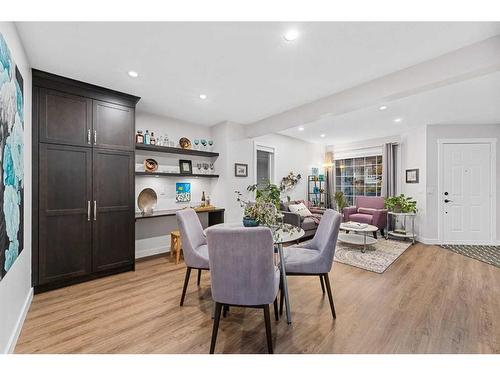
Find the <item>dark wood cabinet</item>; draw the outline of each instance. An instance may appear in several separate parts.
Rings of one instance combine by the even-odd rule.
[[[134,135],[135,131],[135,112],[133,108],[106,102],[93,100],[93,129],[94,145],[100,148],[104,148],[118,150],[125,150],[134,151],[135,145]]]
[[[135,106],[139,98],[88,84],[33,70],[33,200],[37,202],[33,207],[33,282],[35,293],[110,274],[134,269],[135,259],[134,198],[134,159]]]
[[[88,148],[48,144],[41,144],[39,150],[39,240],[39,283],[45,283],[52,282],[90,274],[91,270],[92,228],[90,219],[90,208],[92,197],[92,150]]]
[[[91,99],[54,90],[42,88],[39,91],[39,132],[40,142],[44,142],[82,146],[90,147],[92,139],[92,101]]]
[[[134,239],[135,224],[134,199],[134,153],[109,150],[94,150],[93,162],[94,168],[94,191],[95,209],[93,239],[93,271],[100,271],[121,266],[131,265],[135,255]]]

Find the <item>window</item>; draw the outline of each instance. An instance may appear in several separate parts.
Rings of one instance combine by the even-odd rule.
[[[354,197],[359,195],[366,196],[380,196],[382,183],[382,155],[363,157],[335,160],[335,192],[342,191],[349,206],[354,204]]]
[[[273,171],[274,155],[272,151],[266,150],[257,149],[256,159],[256,179],[257,179],[256,183],[261,186],[269,181],[273,181]]]

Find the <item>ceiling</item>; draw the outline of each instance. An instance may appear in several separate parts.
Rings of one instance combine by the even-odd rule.
[[[139,110],[167,116],[207,126],[226,120],[247,124],[310,102],[482,40],[500,33],[500,23],[444,22],[395,23],[379,22],[348,23],[344,22],[284,23],[275,22],[261,23],[204,23],[200,22],[114,23],[20,22],[16,24],[31,64],[35,68],[140,96]],[[328,133],[326,139],[350,139],[353,131],[339,129],[340,123],[356,125],[356,131],[371,132],[379,136],[379,126],[387,132],[393,131],[391,119],[396,114],[406,119],[398,126],[410,126],[417,117],[410,120],[412,112],[421,120],[426,116],[415,109],[419,95],[394,102],[388,111],[381,113],[371,108],[312,124],[300,137],[310,137],[314,142],[318,132]],[[298,29],[300,36],[293,42],[285,42],[282,34],[292,28]],[[446,101],[448,118],[465,109],[454,102]],[[463,83],[486,93],[488,84],[477,78],[477,85],[473,82]],[[126,74],[130,70],[138,71],[140,77],[133,79]],[[296,129],[291,129],[284,134],[296,136]],[[458,95],[452,89],[444,88],[449,95]],[[432,117],[438,121],[443,113],[439,112]],[[200,100],[199,94],[207,94],[207,100]],[[425,108],[435,108],[434,102]]]
[[[399,135],[409,129],[430,124],[485,124],[500,123],[500,72],[491,74],[457,83],[385,103],[387,110],[380,111],[378,106],[373,106],[341,115],[324,118],[306,125],[301,132],[297,126],[279,133],[315,143],[325,143],[331,145],[354,142],[361,140],[395,135]],[[401,122],[394,122],[398,117]],[[325,137],[321,138],[322,133]]]

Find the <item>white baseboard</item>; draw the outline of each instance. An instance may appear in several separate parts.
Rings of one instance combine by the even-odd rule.
[[[26,317],[30,307],[33,297],[33,292],[34,292],[33,288],[30,288],[25,300],[23,307],[16,323],[15,327],[7,346],[7,353],[11,354],[14,353],[15,348],[24,323]]]
[[[170,248],[169,246],[167,247],[160,247],[147,249],[137,250],[135,254],[135,258],[137,259],[150,256],[166,253],[170,252]]]
[[[439,245],[440,243],[438,239],[428,238],[420,236],[417,236],[417,241],[423,243],[423,244],[432,245]]]

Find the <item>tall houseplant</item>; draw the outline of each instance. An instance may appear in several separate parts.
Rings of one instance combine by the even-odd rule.
[[[336,191],[334,196],[338,212],[342,213],[343,209],[347,206],[347,203],[344,197],[344,193],[340,191],[337,192]]]

